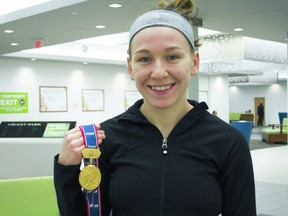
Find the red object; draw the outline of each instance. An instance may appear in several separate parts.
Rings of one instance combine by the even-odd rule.
[[[36,42],[35,40],[35,46],[36,48],[40,48],[41,46],[41,40],[37,40]]]

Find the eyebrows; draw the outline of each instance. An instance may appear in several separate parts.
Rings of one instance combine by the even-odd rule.
[[[173,47],[168,47],[164,49],[164,52],[168,52],[182,50],[183,52],[183,48],[176,46],[171,46]],[[134,54],[148,54],[152,52],[148,49],[144,48],[143,49],[139,48],[141,49],[135,51]]]

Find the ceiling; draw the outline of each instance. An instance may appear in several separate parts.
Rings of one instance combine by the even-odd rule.
[[[159,1],[149,0],[62,0],[51,0],[51,1],[32,7],[0,16],[0,55],[3,57],[42,57],[37,51],[35,56],[21,53],[20,51],[34,49],[36,40],[41,42],[41,47],[50,48],[50,52],[54,45],[64,44],[61,49],[73,46],[74,41],[115,33],[127,32],[133,20],[142,12],[154,6]],[[199,11],[197,17],[202,19],[204,28],[222,32],[272,41],[286,44],[288,36],[288,0],[237,0],[196,0]],[[85,56],[77,56],[69,59],[73,61],[84,61]],[[113,3],[122,4],[121,8],[112,8],[108,6]],[[65,60],[65,56],[55,55],[51,59]],[[0,4],[9,4],[10,0],[0,0]],[[105,25],[107,28],[101,29],[95,28],[96,25]],[[244,30],[240,32],[235,32],[233,28],[243,28]],[[3,32],[7,29],[15,31],[9,34]],[[18,46],[11,46],[10,43],[18,43]]]

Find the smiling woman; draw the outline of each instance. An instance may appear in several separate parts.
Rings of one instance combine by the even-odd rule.
[[[100,144],[101,155],[98,162],[94,164],[101,170],[101,178],[100,189],[82,190],[78,182],[78,178],[83,151],[87,146],[79,128],[74,128],[66,133],[60,154],[55,156],[54,165],[54,179],[59,208],[62,215],[96,215],[109,216],[110,214],[120,216],[170,216],[174,215],[189,216],[193,215],[202,216],[215,215],[238,216],[256,216],[254,179],[250,152],[244,137],[239,131],[207,111],[208,107],[205,102],[199,103],[194,100],[187,100],[187,90],[192,76],[196,75],[199,65],[199,54],[194,48],[200,44],[194,38],[191,23],[196,18],[191,15],[197,10],[192,0],[175,0],[170,3],[160,3],[158,7],[141,15],[131,26],[129,38],[129,55],[127,61],[129,74],[143,98],[135,102],[127,111],[100,124],[95,126],[98,132],[96,145]],[[98,176],[89,175],[91,182]],[[82,160],[87,166],[87,160]]]
[[[188,87],[191,75],[196,75],[199,64],[198,54],[193,52],[189,43],[185,38],[182,33],[169,27],[165,27],[153,26],[154,27],[142,29],[133,39],[131,43],[131,57],[128,62],[128,69],[132,80],[134,80],[137,87],[144,99],[144,103],[141,109],[146,115],[152,111],[155,112],[159,112],[157,116],[161,118],[163,114],[163,110],[153,109],[156,108],[164,108],[175,107],[179,116],[173,121],[179,121],[187,111],[191,109],[191,108],[186,99],[187,98],[186,91]]]

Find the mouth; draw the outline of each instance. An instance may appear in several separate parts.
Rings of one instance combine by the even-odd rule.
[[[170,84],[168,85],[154,86],[149,86],[153,91],[162,92],[166,91],[170,89],[174,86],[174,84]]]

